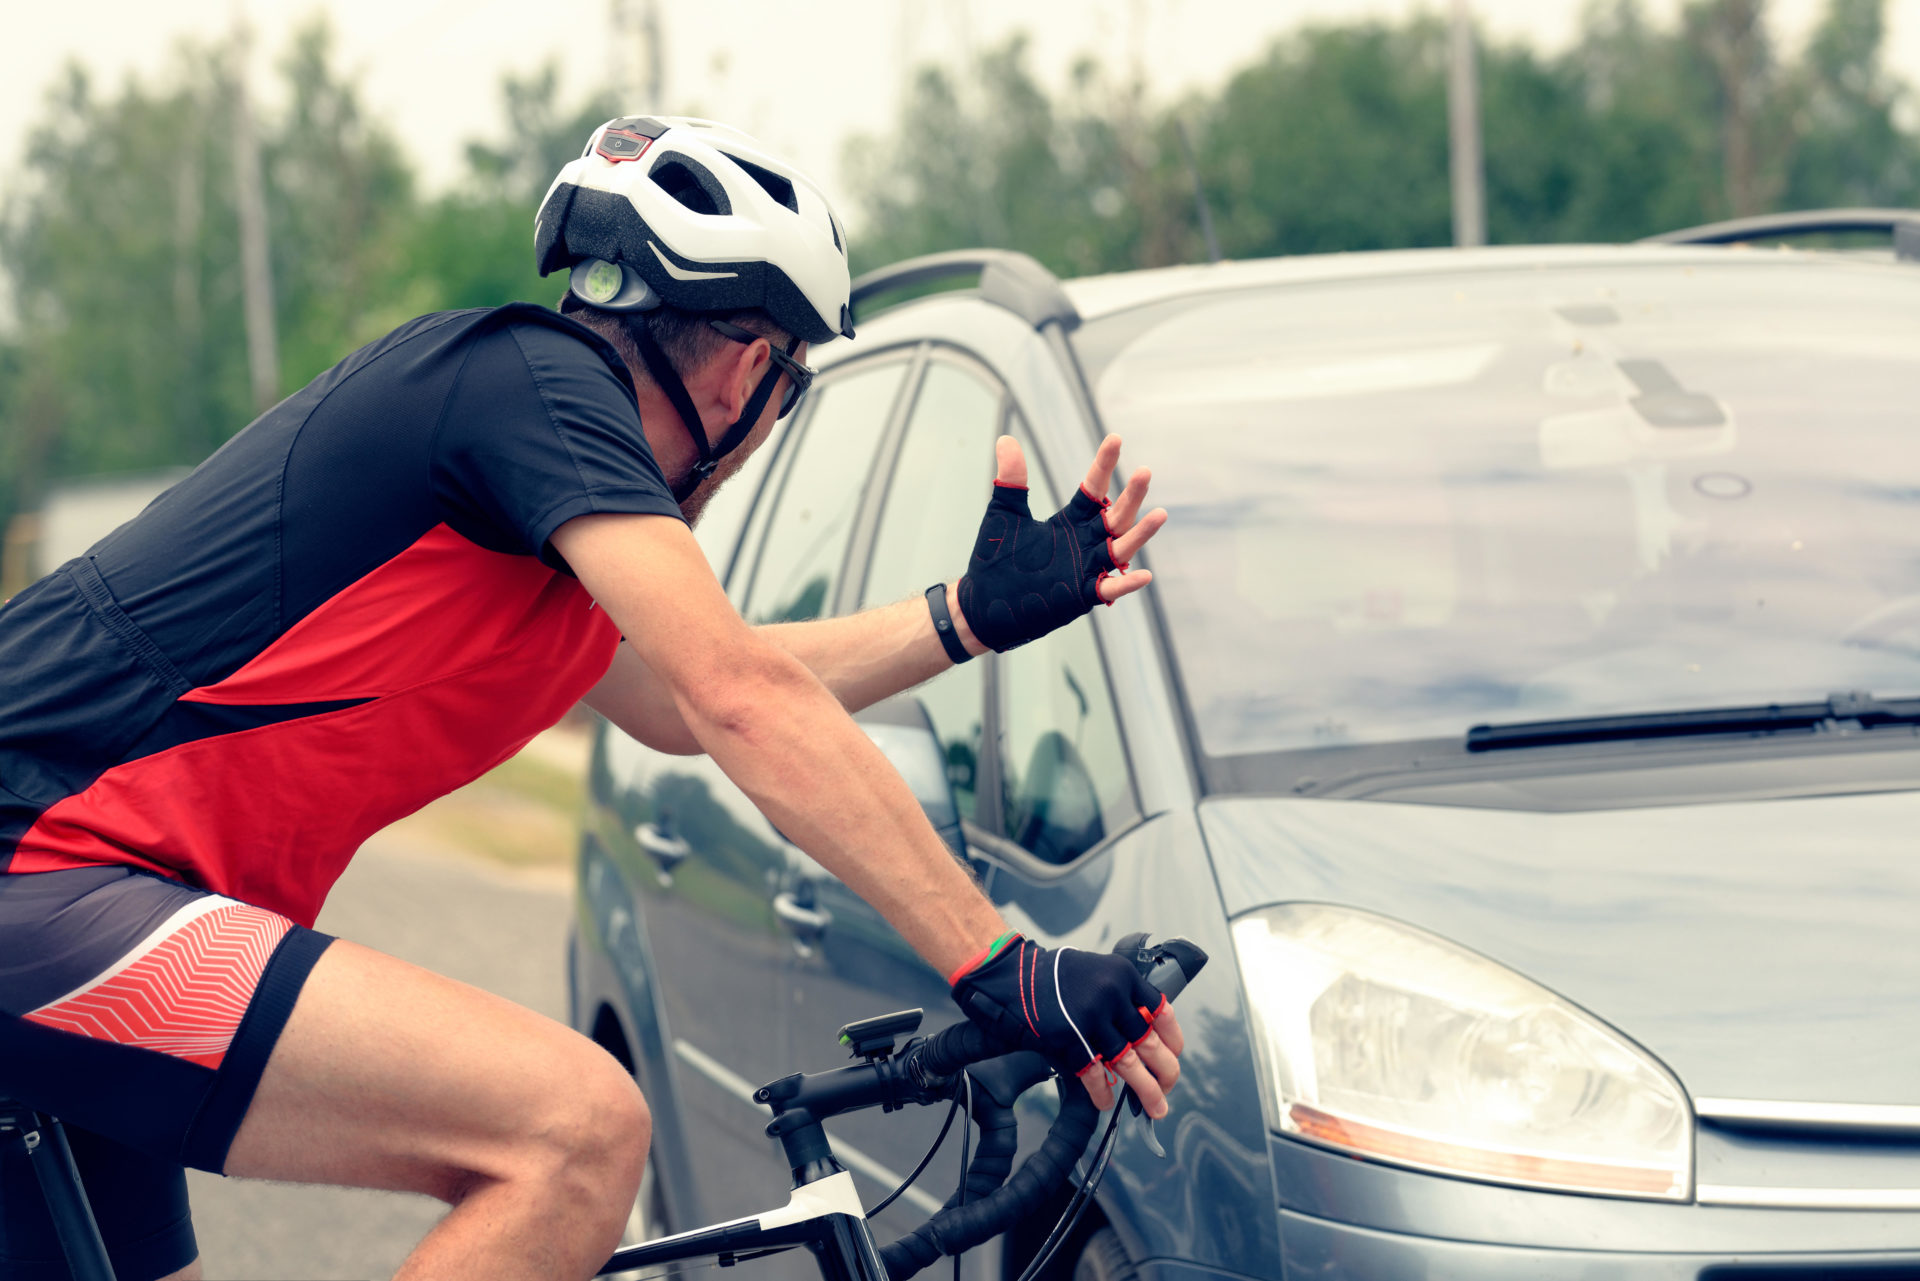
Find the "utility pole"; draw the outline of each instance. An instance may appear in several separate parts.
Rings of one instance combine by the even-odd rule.
[[[1458,247],[1472,247],[1486,244],[1486,226],[1482,137],[1474,30],[1469,0],[1452,0],[1448,88],[1452,213],[1454,244]]]
[[[1220,262],[1222,256],[1209,204],[1198,168],[1196,155],[1187,125],[1183,119],[1176,119],[1176,130],[1195,193],[1198,221],[1209,262]]]
[[[250,34],[243,18],[236,25],[234,41],[233,96],[233,148],[241,259],[243,304],[252,392],[256,411],[263,411],[278,402],[279,375],[267,214],[260,169],[258,145],[251,116],[247,87]]]
[[[646,59],[644,65],[646,76],[645,92],[648,110],[664,112],[666,104],[665,64],[662,29],[658,0],[642,0],[641,28],[646,44]]]
[[[664,111],[666,94],[664,40],[658,0],[610,0],[610,25],[612,29],[610,83],[622,101],[622,110]]]

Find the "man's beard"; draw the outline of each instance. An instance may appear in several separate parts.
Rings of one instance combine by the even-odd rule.
[[[690,527],[697,527],[699,520],[719,487],[736,474],[753,451],[743,447],[734,451],[721,461],[713,472],[678,506]],[[688,470],[689,476],[692,471],[691,465]]]

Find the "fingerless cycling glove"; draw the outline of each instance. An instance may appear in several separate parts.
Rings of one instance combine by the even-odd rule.
[[[1078,488],[1070,501],[1047,522],[1036,521],[1030,514],[1027,488],[996,483],[965,574],[958,587],[959,604],[975,636],[996,652],[1003,652],[1047,634],[1087,613],[1100,600],[1096,584],[1107,572],[1128,569],[1115,561],[1105,512],[1111,502]]]
[[[1097,1061],[1109,1065],[1147,1036],[1153,1020],[1166,1008],[1166,997],[1145,980],[1131,962],[1118,954],[1042,948],[1016,933],[1008,936],[950,979],[955,1001],[971,1020],[1013,1048],[1039,1051],[1062,1075],[1078,1075]]]

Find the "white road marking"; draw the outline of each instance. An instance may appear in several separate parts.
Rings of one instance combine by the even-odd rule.
[[[704,1077],[731,1095],[771,1116],[771,1110],[754,1099],[756,1087],[705,1052],[683,1039],[676,1038],[672,1045],[677,1056]],[[905,1176],[839,1138],[830,1136],[835,1155],[843,1165],[870,1178],[889,1191],[900,1183]],[[929,1194],[916,1185],[905,1192],[901,1198],[929,1215],[942,1209],[943,1201]]]

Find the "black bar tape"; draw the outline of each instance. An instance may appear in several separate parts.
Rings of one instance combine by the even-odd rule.
[[[930,1036],[918,1052],[922,1063],[930,1075],[943,1077],[955,1075],[967,1066],[1007,1053],[1010,1048],[991,1039],[985,1030],[970,1021],[964,1021],[944,1028]]]
[[[1042,1145],[1012,1177],[979,1200],[960,1205],[950,1204],[920,1228],[880,1251],[890,1281],[906,1281],[943,1254],[957,1254],[1009,1229],[1049,1190],[1059,1184],[1084,1151],[1100,1115],[1080,1083],[1063,1081],[1061,1110]],[[987,1142],[983,1124],[983,1152]],[[1009,1125],[1008,1138],[1014,1137]]]

